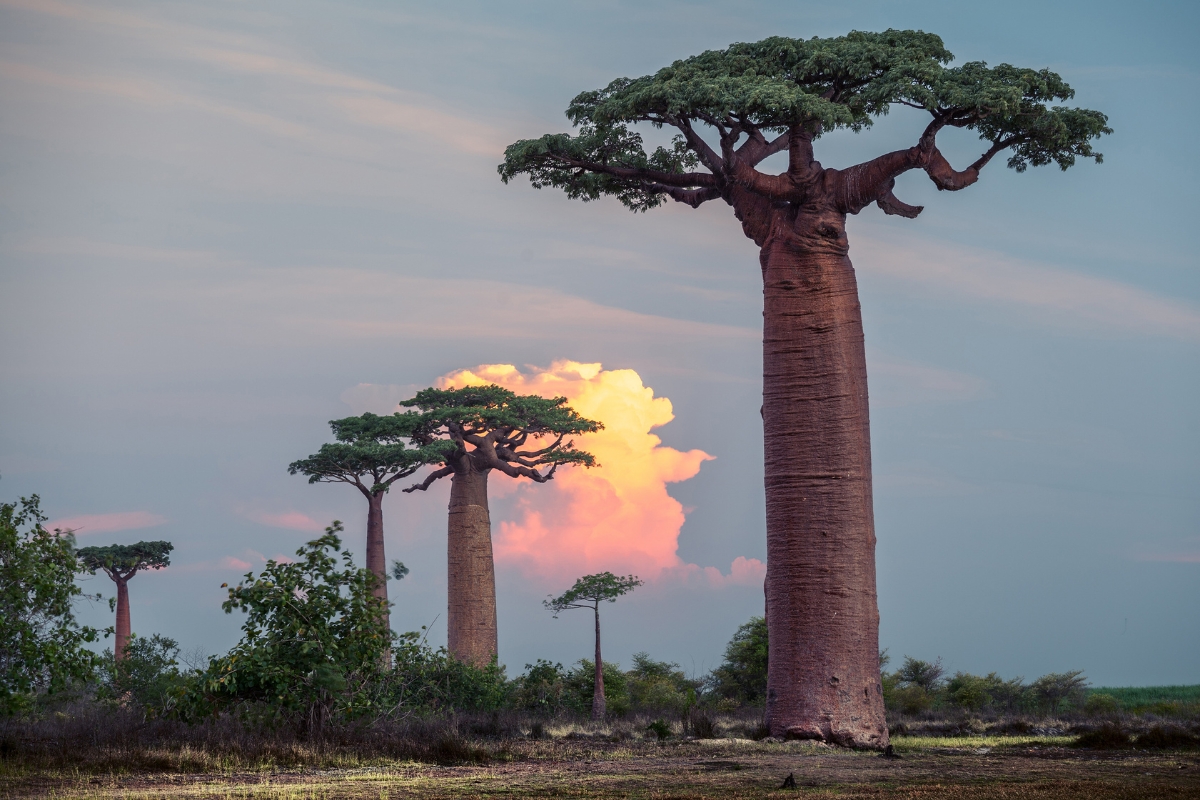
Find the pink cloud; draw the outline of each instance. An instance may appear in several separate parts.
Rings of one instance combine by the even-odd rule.
[[[685,509],[667,492],[667,484],[691,479],[712,456],[698,449],[685,452],[664,446],[652,430],[674,419],[670,399],[655,396],[634,370],[603,370],[601,365],[559,360],[546,369],[523,373],[510,365],[486,365],[450,374],[438,380],[439,387],[496,384],[519,393],[567,397],[572,407],[584,416],[604,423],[604,430],[575,438],[577,446],[594,454],[601,466],[590,469],[563,467],[547,485],[498,480],[496,496],[515,494],[516,519],[500,521],[494,542],[497,563],[514,566],[525,574],[558,581],[602,571],[636,574],[644,579],[699,577],[715,586],[760,581],[761,562],[739,558],[725,576],[717,568],[686,564],[678,555],[678,539],[685,520]]]
[[[160,515],[144,511],[135,511],[131,512],[118,512],[106,514],[82,515],[58,519],[46,524],[47,530],[72,530],[78,535],[84,535],[137,529],[157,526],[167,522],[167,518]]]
[[[225,569],[236,569],[240,571],[250,570],[252,566],[250,563],[231,556],[224,556],[219,563],[219,567]]]
[[[253,513],[247,514],[248,518],[263,525],[307,532],[320,532],[325,529],[325,525],[300,512],[291,511],[279,513]]]

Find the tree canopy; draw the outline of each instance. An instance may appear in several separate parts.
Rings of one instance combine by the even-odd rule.
[[[573,586],[558,597],[543,601],[543,605],[556,617],[563,610],[582,608],[597,609],[600,602],[614,602],[620,597],[630,592],[638,586],[642,585],[643,581],[632,575],[619,577],[608,571],[602,573],[584,576],[578,579]]]
[[[410,475],[426,464],[441,462],[452,445],[443,441],[431,441],[419,448],[405,445],[421,421],[415,414],[397,414],[382,416],[370,413],[329,422],[337,442],[322,445],[317,453],[288,465],[289,474],[303,474],[309,477],[309,483],[326,482],[341,482],[353,485],[367,495],[385,493],[396,480]]]
[[[78,570],[71,531],[46,531],[37,494],[16,503],[0,503],[0,714],[11,713],[27,708],[39,693],[54,693],[90,676],[99,658],[83,645],[99,640],[99,630],[78,624],[73,613],[73,601],[86,595],[74,581]]]
[[[496,469],[512,477],[527,477],[539,483],[551,479],[557,467],[564,464],[596,465],[594,455],[576,448],[569,436],[601,430],[601,423],[584,418],[568,406],[566,397],[546,398],[534,395],[520,395],[495,385],[454,389],[424,389],[400,406],[418,409],[407,414],[415,423],[411,441],[421,447],[444,446],[442,461],[450,462],[469,453],[478,460],[477,466],[484,469]],[[454,468],[448,463],[445,467],[430,474],[425,481],[404,491],[428,488],[435,480],[453,473]],[[539,444],[546,437],[554,437],[547,446],[523,450],[531,440]],[[547,465],[551,468],[542,473],[539,468]]]
[[[79,549],[76,554],[83,569],[93,575],[98,570],[103,570],[115,581],[125,581],[136,573],[145,569],[162,569],[170,564],[169,554],[173,549],[173,544],[166,541],[143,541],[130,545],[91,546]]]
[[[584,202],[610,194],[633,211],[646,211],[671,198],[695,206],[720,196],[732,203],[731,190],[742,188],[772,199],[799,199],[814,187],[757,172],[753,167],[771,154],[792,149],[792,165],[820,134],[838,129],[863,130],[897,104],[927,111],[932,117],[913,153],[899,152],[885,162],[860,163],[855,179],[840,186],[843,210],[853,214],[875,200],[885,212],[914,216],[921,210],[898,202],[891,195],[890,181],[907,169],[924,168],[939,189],[958,189],[977,180],[978,171],[1000,151],[1011,150],[1008,166],[1018,171],[1055,162],[1064,170],[1081,158],[1102,159],[1090,142],[1111,130],[1103,113],[1058,104],[1073,97],[1074,91],[1055,72],[975,61],[949,67],[954,58],[937,35],[918,31],[889,30],[879,33],[855,31],[841,37],[801,39],[773,37],[679,60],[649,76],[616,79],[603,89],[581,93],[568,105],[567,116],[579,132],[551,134],[510,144],[498,171],[505,182],[526,173],[534,187],[553,186]],[[945,126],[972,130],[986,143],[985,153],[964,172],[955,172],[936,149],[935,136]],[[676,130],[671,146],[647,152],[640,134],[630,127],[638,122]]]

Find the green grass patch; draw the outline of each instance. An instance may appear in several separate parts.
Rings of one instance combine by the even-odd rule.
[[[1096,687],[1089,689],[1088,696],[1092,698],[1103,696],[1111,697],[1120,709],[1133,713],[1150,713],[1169,716],[1200,713],[1200,685],[1178,685],[1174,686],[1130,687]]]
[[[906,752],[915,752],[932,748],[975,749],[983,747],[995,748],[1000,747],[1024,747],[1036,745],[1060,747],[1070,746],[1076,739],[1072,736],[1047,736],[1025,735],[1012,736],[1000,735],[978,735],[976,736],[893,736],[890,741],[897,751]]]

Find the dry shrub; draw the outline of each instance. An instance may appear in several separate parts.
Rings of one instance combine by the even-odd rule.
[[[1133,744],[1130,734],[1114,723],[1108,722],[1099,727],[1081,734],[1075,742],[1075,746],[1092,749],[1122,749],[1131,748]]]
[[[1167,728],[1162,725],[1155,725],[1146,732],[1136,737],[1136,745],[1141,748],[1172,749],[1192,748],[1200,745],[1200,738],[1182,729],[1174,727]]]

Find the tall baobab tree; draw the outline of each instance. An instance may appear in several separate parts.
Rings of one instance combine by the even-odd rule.
[[[443,466],[404,492],[428,489],[436,480],[452,477],[448,521],[448,648],[459,660],[485,666],[497,654],[497,633],[495,583],[487,486],[489,474],[494,470],[513,478],[527,478],[540,484],[552,479],[559,465],[574,464],[590,467],[596,464],[592,454],[576,449],[569,436],[600,430],[602,424],[582,417],[567,405],[565,397],[520,396],[495,385],[454,389],[424,389],[400,406],[416,408],[422,422],[412,438],[416,446],[453,445],[442,459]],[[551,440],[545,447],[537,447],[545,437]]]
[[[412,474],[426,464],[441,462],[447,443],[435,442],[423,447],[408,447],[405,443],[412,435],[419,420],[413,415],[396,414],[385,416],[366,413],[360,416],[329,421],[336,442],[322,445],[317,453],[288,465],[288,473],[308,475],[309,482],[346,483],[358,489],[368,501],[366,556],[366,566],[377,578],[374,594],[384,602],[385,622],[390,620],[387,610],[388,591],[382,503],[385,495],[396,481]]]
[[[763,405],[768,566],[765,590],[770,644],[766,721],[774,735],[817,739],[860,747],[884,747],[888,741],[880,685],[867,385],[862,324],[854,272],[848,256],[846,218],[873,203],[885,213],[915,218],[923,209],[898,200],[892,190],[899,175],[922,170],[940,190],[957,191],[974,184],[987,163],[1004,151],[1014,170],[1054,163],[1066,170],[1079,158],[1101,159],[1090,143],[1110,131],[1103,113],[1058,105],[1074,94],[1057,73],[970,61],[956,67],[938,35],[891,30],[823,39],[771,38],[683,59],[647,77],[617,79],[603,89],[579,94],[566,114],[579,131],[515,142],[498,169],[504,182],[526,173],[534,187],[554,186],[585,202],[610,194],[633,211],[645,211],[671,200],[694,207],[719,199],[732,207],[745,235],[757,244],[764,288]],[[929,122],[915,144],[844,169],[825,168],[815,157],[814,142],[835,129],[863,130],[895,104],[928,113]],[[984,154],[960,172],[939,151],[938,136],[949,129],[971,130],[984,141]],[[648,154],[633,124],[674,129],[673,143]],[[787,153],[787,171],[773,175],[756,168],[775,153]]]
[[[593,720],[603,720],[606,712],[606,703],[601,652],[601,636],[599,606],[601,602],[614,602],[620,597],[632,591],[644,582],[634,576],[617,576],[609,572],[580,577],[572,587],[558,597],[543,601],[543,605],[552,612],[555,619],[563,610],[578,609],[593,609],[595,618],[594,688],[592,714]]]
[[[166,541],[143,541],[130,545],[91,546],[80,549],[75,553],[83,569],[93,575],[98,570],[104,571],[114,582],[117,588],[114,660],[122,661],[131,633],[130,615],[127,583],[134,575],[146,569],[160,569],[170,565],[169,552],[173,550],[173,544]]]

